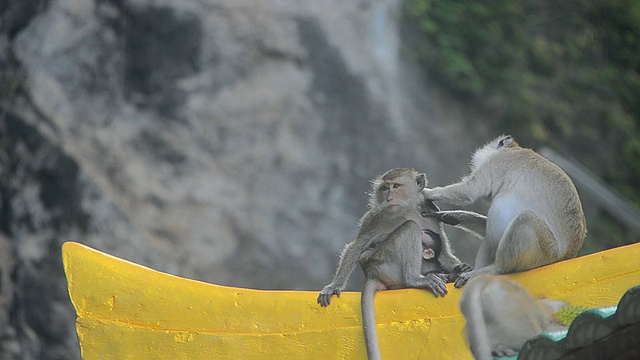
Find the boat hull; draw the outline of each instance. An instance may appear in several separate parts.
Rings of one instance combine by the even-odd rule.
[[[69,242],[63,245],[63,258],[70,296],[78,317],[76,327],[83,359],[253,359],[258,358],[281,359],[325,358],[366,359],[360,312],[360,293],[345,292],[325,309],[316,303],[317,291],[267,291],[221,286],[165,274],[106,254],[77,243]],[[383,358],[471,359],[462,334],[464,320],[457,306],[461,291],[448,284],[449,295],[437,299],[427,291],[411,289],[380,292],[375,299],[376,323]],[[566,261],[508,276],[521,283],[533,293],[592,308],[616,304],[628,288],[640,284],[640,243]]]

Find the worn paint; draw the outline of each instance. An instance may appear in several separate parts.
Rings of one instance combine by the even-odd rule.
[[[79,338],[83,359],[180,359],[331,358],[366,359],[360,316],[359,293],[345,292],[327,308],[321,308],[316,302],[317,292],[303,291],[263,291],[220,286],[164,274],[105,254],[76,243],[66,243],[63,247],[63,258],[72,302],[78,315],[76,330]],[[461,291],[448,284],[449,294],[443,298],[435,298],[429,292],[411,289],[382,292],[376,295],[375,306],[382,358],[471,359],[462,336],[463,319],[457,305]],[[640,283],[640,243],[567,261],[523,273],[508,275],[537,294],[592,308],[616,304],[627,289]]]

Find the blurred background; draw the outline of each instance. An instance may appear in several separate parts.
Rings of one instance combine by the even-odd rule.
[[[639,241],[633,226],[635,206],[640,203],[640,2],[633,0],[496,0],[487,5],[477,1],[401,0],[0,0],[0,359],[79,359],[73,312],[67,293],[60,253],[62,242],[73,240],[164,272],[219,284],[266,289],[320,290],[332,278],[341,248],[354,237],[357,220],[366,209],[370,180],[391,167],[414,167],[427,174],[431,186],[451,184],[467,173],[472,151],[503,132],[513,135],[523,146],[539,150],[545,147],[586,170],[589,178],[600,178],[601,188],[578,184],[590,230],[581,255]],[[448,232],[457,255],[472,264],[478,243],[459,232]],[[597,195],[608,188],[607,198],[629,199],[631,220],[625,222]],[[348,288],[358,290],[362,279],[357,269]],[[487,204],[478,203],[473,209],[483,211]]]

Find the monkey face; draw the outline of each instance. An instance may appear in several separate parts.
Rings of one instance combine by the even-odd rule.
[[[382,200],[386,202],[390,205],[400,205],[402,201],[407,198],[407,193],[406,184],[401,182],[389,181],[385,181],[380,188],[380,196]]]
[[[414,203],[421,199],[420,192],[425,185],[426,181],[424,174],[420,174],[412,169],[399,168],[390,170],[381,177],[374,181],[373,194],[374,205],[406,205]]]

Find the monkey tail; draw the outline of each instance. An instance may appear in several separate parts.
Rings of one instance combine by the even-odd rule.
[[[462,312],[466,319],[465,331],[471,352],[476,360],[493,360],[491,345],[491,340],[489,336],[483,312],[482,297],[482,293],[486,286],[486,282],[479,279],[475,279],[466,285],[459,304]]]
[[[387,289],[380,281],[373,279],[366,279],[361,296],[361,306],[363,326],[364,331],[367,354],[369,360],[380,360],[380,354],[377,337],[373,302],[375,294],[379,291]]]

